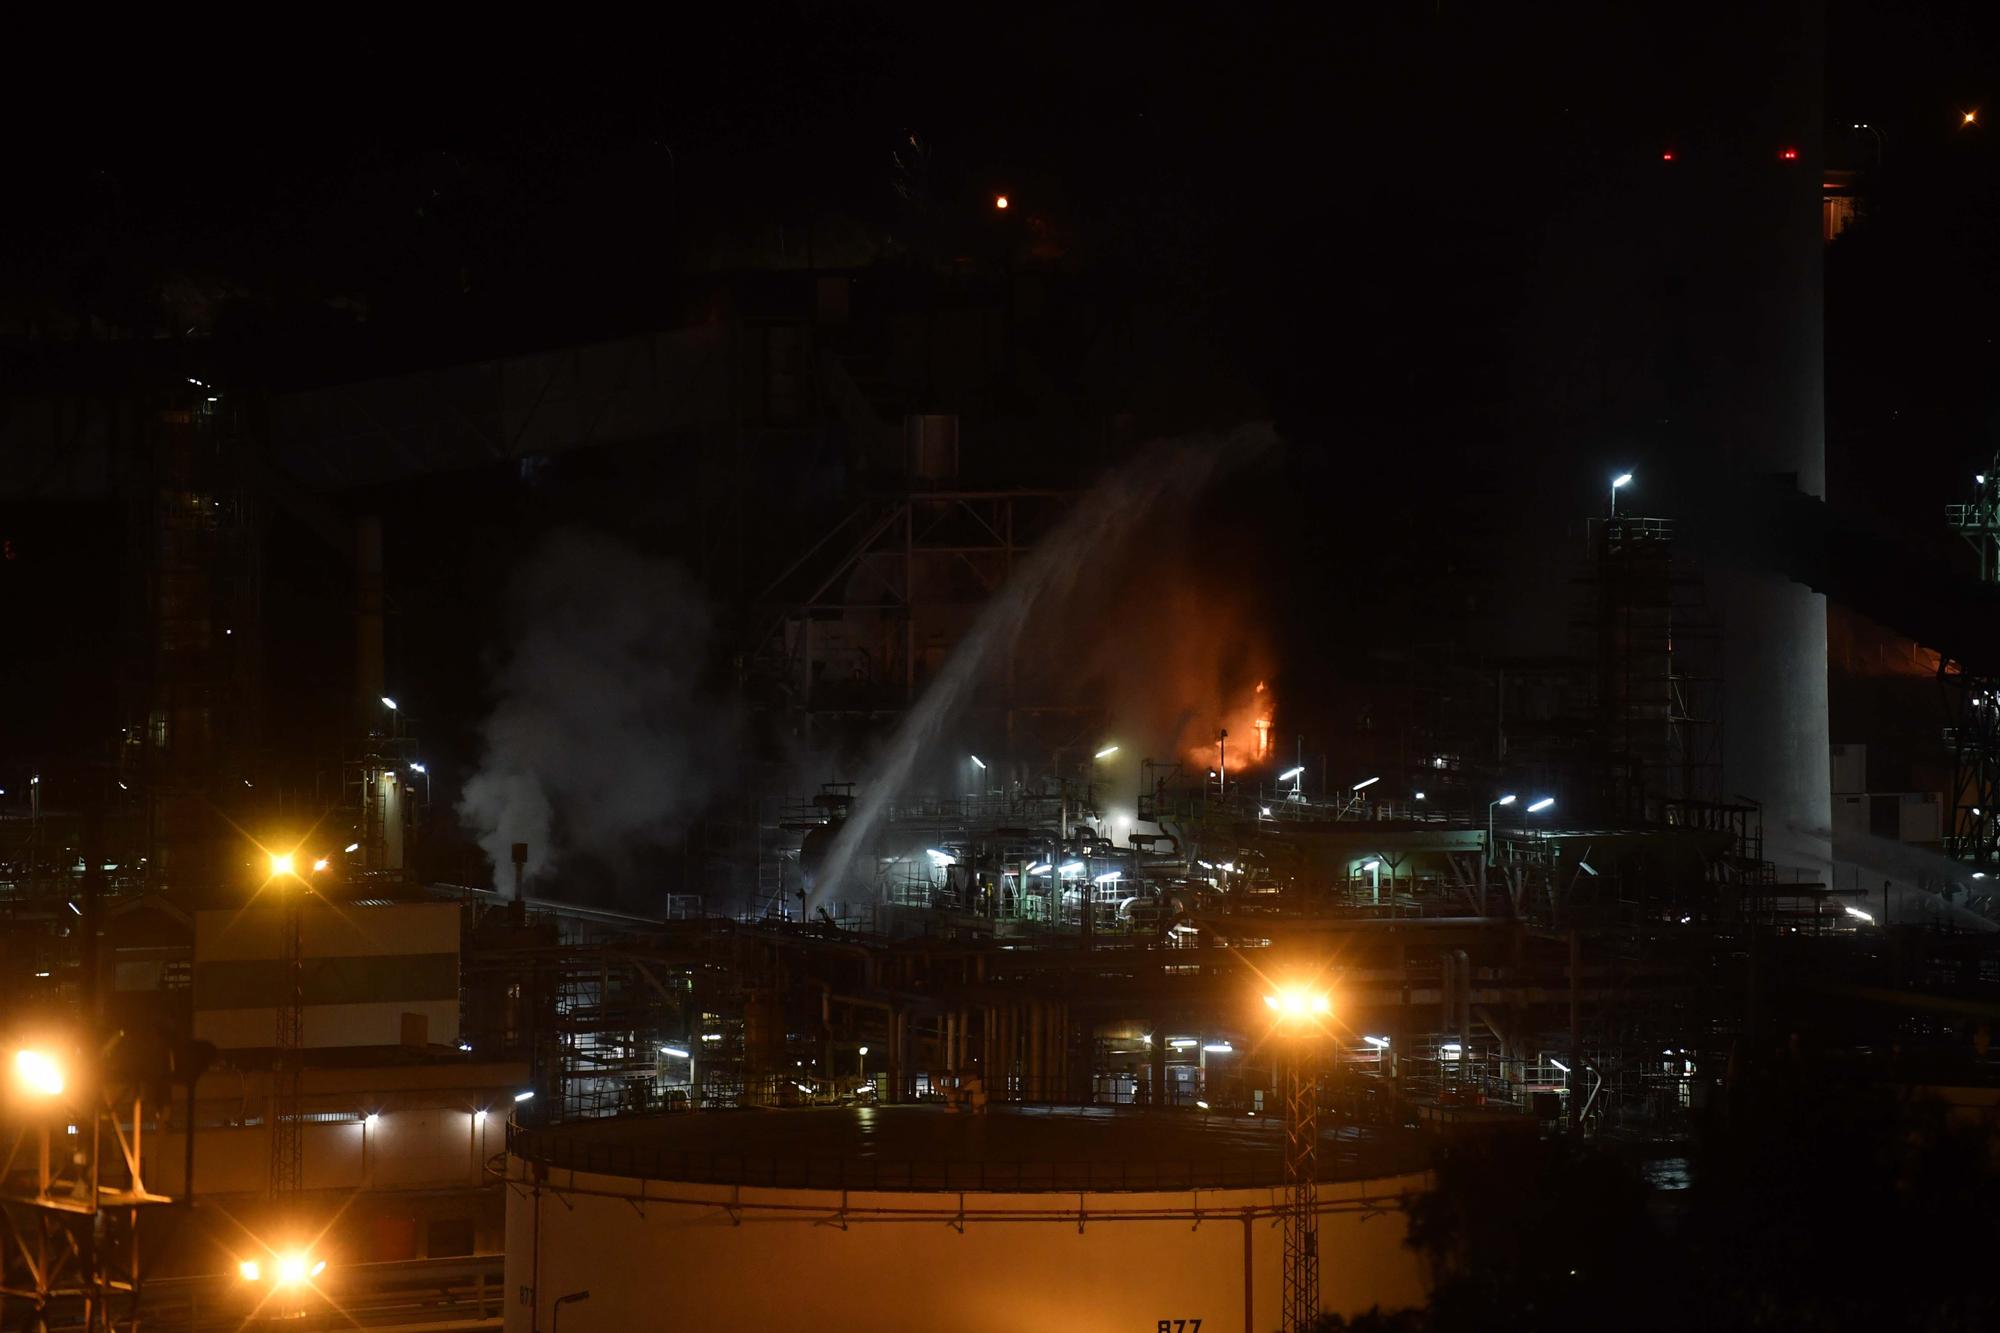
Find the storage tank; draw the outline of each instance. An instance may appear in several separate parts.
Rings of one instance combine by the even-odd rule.
[[[1267,1331],[1279,1322],[1282,1256],[1282,1128],[1270,1119],[1099,1108],[996,1108],[985,1114],[863,1105],[786,1111],[714,1112],[509,1128],[506,1285],[508,1333],[550,1328],[555,1301],[587,1290],[588,1304],[564,1303],[564,1323],[581,1328],[793,1328],[992,1331],[1190,1328]],[[1426,1299],[1416,1256],[1405,1245],[1404,1197],[1426,1187],[1420,1142],[1400,1134],[1322,1143],[1320,1239],[1323,1307],[1344,1313],[1412,1306]]]

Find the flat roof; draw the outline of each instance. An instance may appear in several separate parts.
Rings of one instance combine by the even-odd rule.
[[[550,1126],[510,1126],[509,1147],[516,1155],[556,1167],[643,1179],[797,1188],[921,1191],[1171,1190],[1273,1186],[1283,1183],[1282,1124],[1274,1117],[1103,1107],[993,1106],[981,1115],[932,1105],[710,1111],[576,1121]],[[1323,1128],[1318,1153],[1321,1180],[1380,1178],[1422,1169],[1430,1164],[1432,1139],[1417,1131],[1344,1125]]]

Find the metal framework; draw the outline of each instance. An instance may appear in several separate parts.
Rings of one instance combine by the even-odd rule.
[[[35,1328],[59,1322],[92,1333],[140,1327],[139,1217],[142,1208],[172,1201],[145,1188],[141,1164],[141,1143],[146,1111],[138,1089],[81,1088],[84,1105],[50,1107],[34,1122],[21,1125],[14,1134],[0,1178],[8,1182],[0,1214],[0,1296],[29,1302],[36,1316]]]
[[[1969,672],[1964,665],[1940,655],[1938,678],[1948,719],[1944,737],[1953,754],[1953,790],[1944,838],[1947,855],[1976,864],[1990,864],[2000,858],[2000,816],[1996,816],[1996,803],[2000,803],[2000,699],[1995,698],[2000,679]],[[1947,505],[1947,522],[1976,552],[1980,582],[2000,584],[2000,453],[1977,478],[1973,502]]]
[[[1660,801],[1717,799],[1720,777],[1718,632],[1703,601],[1701,582],[1676,555],[1676,533],[1671,519],[1622,515],[1589,523],[1593,568],[1589,609],[1579,626],[1590,631],[1597,670],[1594,766],[1597,770],[1601,815],[1623,818],[1658,817]]]
[[[269,1189],[272,1199],[282,1201],[295,1199],[302,1185],[302,1132],[300,1118],[300,1098],[303,1052],[303,1015],[302,884],[280,883],[282,898],[279,947],[282,991],[275,1006],[276,1022],[271,1124]]]
[[[1285,1123],[1284,1161],[1286,1194],[1283,1229],[1283,1284],[1282,1333],[1299,1333],[1312,1325],[1319,1313],[1318,1193],[1317,1188],[1318,1090],[1316,1048],[1310,1038],[1292,1037],[1284,1041],[1282,1070]]]

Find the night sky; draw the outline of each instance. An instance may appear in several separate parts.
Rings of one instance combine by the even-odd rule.
[[[1568,530],[1597,504],[1602,477],[1658,447],[1550,408],[1570,329],[1563,291],[1608,282],[1655,301],[1647,249],[1602,230],[1757,113],[1758,64],[1789,20],[1744,25],[1731,7],[1535,8],[1419,4],[1363,11],[1329,6],[1250,19],[1220,10],[1006,8],[945,18],[919,8],[778,6],[737,27],[685,21],[555,34],[349,32],[292,66],[290,51],[76,76],[49,68],[12,88],[10,202],[0,221],[0,350],[18,384],[61,382],[88,364],[183,365],[248,391],[273,392],[691,323],[712,308],[718,271],[810,246],[829,259],[885,247],[906,263],[1041,264],[1064,281],[1082,333],[1117,326],[1157,331],[1156,354],[1075,378],[1079,398],[1134,410],[1140,432],[1175,432],[1273,418],[1291,445],[1214,496],[1205,523],[1280,633],[1291,699],[1370,672],[1355,642],[1531,647],[1561,617],[1523,607],[1556,577]],[[1935,532],[1939,504],[2000,445],[1994,334],[2000,59],[1983,6],[1838,5],[1828,15],[1825,145],[1829,166],[1871,157],[1876,143],[1845,128],[1865,120],[1885,133],[1868,228],[1829,250],[1826,269],[1829,501],[1948,551]],[[439,753],[469,762],[510,571],[538,532],[583,522],[704,570],[667,463],[624,456],[564,458],[532,479],[507,471],[433,478],[340,502],[385,513],[390,534],[393,675],[424,698]],[[4,767],[90,751],[109,714],[102,643],[124,526],[114,506],[34,502],[14,477],[0,498],[0,614],[13,631],[0,676]],[[282,711],[331,732],[343,705],[345,650],[311,648],[347,604],[341,564],[305,536],[278,534],[265,570]],[[1045,459],[1058,482],[1113,459]],[[1288,721],[1304,731],[1342,724],[1303,705]],[[1817,127],[1771,125],[1774,141],[1818,139]],[[1586,265],[1564,240],[1592,236]]]

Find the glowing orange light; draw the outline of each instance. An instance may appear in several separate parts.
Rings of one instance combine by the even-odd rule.
[[[1966,126],[1973,125],[1976,121],[1977,109],[1962,112],[1962,124]]]
[[[1265,1004],[1283,1020],[1300,1020],[1312,1015],[1328,1016],[1332,1010],[1331,999],[1327,994],[1310,992],[1304,987],[1290,986],[1264,997]]]
[[[1006,210],[1009,206],[1009,198],[1003,194],[995,197],[994,204],[995,208],[999,210]]]

